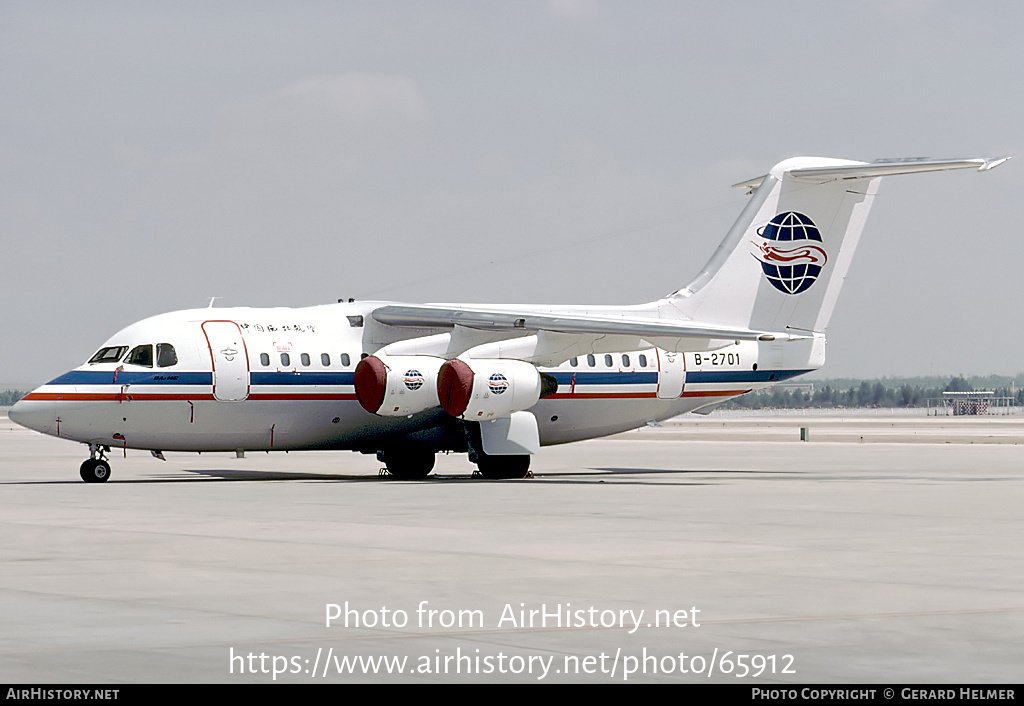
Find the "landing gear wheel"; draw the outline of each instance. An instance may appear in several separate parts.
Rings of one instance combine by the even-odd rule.
[[[481,476],[487,479],[501,480],[526,478],[529,472],[530,455],[493,456],[480,454],[477,463]]]
[[[435,453],[427,447],[407,446],[389,448],[381,452],[380,458],[385,464],[389,473],[395,478],[401,480],[418,480],[426,478],[433,469],[435,461]]]
[[[80,475],[84,482],[91,483],[101,483],[107,481],[111,471],[110,466],[104,459],[88,459],[80,466]]]

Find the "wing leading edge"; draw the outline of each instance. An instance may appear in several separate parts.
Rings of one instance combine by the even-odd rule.
[[[469,307],[454,307],[423,305],[386,305],[372,311],[373,319],[384,325],[424,328],[451,328],[459,326],[482,331],[505,332],[523,331],[524,335],[545,331],[556,333],[635,336],[643,338],[656,337],[750,341],[796,340],[808,336],[780,332],[758,331],[734,327],[720,327],[680,320],[621,318],[532,311],[528,309],[516,310],[503,310]]]

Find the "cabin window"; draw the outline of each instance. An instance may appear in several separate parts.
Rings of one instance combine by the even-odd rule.
[[[324,367],[330,367],[330,356],[326,353],[322,353],[320,357],[321,361],[321,365]]]
[[[174,346],[168,343],[159,343],[157,346],[157,367],[170,367],[177,364],[178,360]]]
[[[153,367],[153,347],[150,343],[134,347],[125,360],[125,363],[145,367]]]
[[[572,368],[573,367],[577,367],[578,365],[578,358],[576,357],[572,357],[569,362]]]
[[[587,354],[587,362],[589,367],[595,367],[596,363],[595,355],[591,354]]]
[[[105,347],[100,349],[88,362],[89,364],[104,363],[110,363],[119,361],[124,355],[128,348],[127,346],[116,346],[114,347]]]
[[[341,362],[344,367],[348,367],[350,365],[351,361],[349,354],[345,353],[341,353]]]
[[[280,353],[280,360],[282,367],[290,367],[290,355],[287,353]]]
[[[639,359],[639,363],[640,367],[647,367],[647,359],[645,355],[641,353],[638,357]]]
[[[265,367],[269,367],[270,363],[270,359],[269,354],[265,353],[260,353],[260,360],[261,364]]]
[[[300,356],[301,364],[307,368],[311,363],[310,357],[308,353],[302,353]]]
[[[630,363],[628,354],[623,354],[622,357],[622,363],[624,367],[630,367]]]
[[[604,357],[605,362],[605,366],[611,368],[613,365],[613,359],[612,355],[608,354],[607,353]]]

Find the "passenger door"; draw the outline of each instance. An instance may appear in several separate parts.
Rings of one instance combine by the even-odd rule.
[[[208,342],[213,368],[213,391],[215,399],[222,401],[238,401],[246,399],[249,393],[249,364],[246,346],[240,329],[237,323],[230,321],[207,321],[201,325]]]
[[[657,397],[661,399],[675,399],[680,397],[683,391],[685,377],[684,358],[683,353],[668,352],[656,348],[659,369]]]

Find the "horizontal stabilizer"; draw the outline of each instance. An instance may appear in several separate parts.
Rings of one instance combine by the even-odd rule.
[[[979,171],[985,171],[1005,162],[1009,157],[994,158],[950,159],[945,160],[922,158],[889,159],[877,160],[871,163],[797,169],[789,170],[789,174],[797,179],[818,181],[828,179],[854,179],[970,168],[975,168]]]
[[[970,168],[986,171],[1000,165],[1008,160],[1009,156],[993,158],[963,158],[947,159],[913,158],[882,159],[869,163],[852,163],[827,166],[789,169],[785,173],[796,179],[820,182],[835,179],[854,179]],[[768,175],[762,176],[735,184],[734,188],[744,188],[751,192],[759,187]]]

